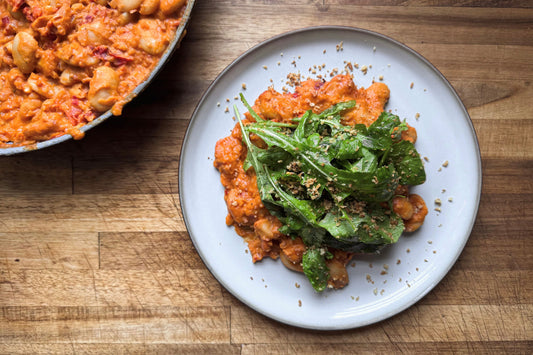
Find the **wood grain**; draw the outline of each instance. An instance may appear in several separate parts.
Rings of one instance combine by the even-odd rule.
[[[19,156],[0,157],[0,354],[88,353],[239,354],[339,354],[410,353],[533,354],[533,210],[530,206],[533,195],[533,109],[533,5],[530,1],[324,0],[197,0],[188,33],[179,49],[152,84],[116,118],[111,119],[88,132],[85,138]],[[454,267],[442,281],[417,304],[390,319],[359,329],[335,332],[310,331],[281,324],[250,309],[225,290],[203,264],[188,235],[180,212],[178,184],[180,150],[189,120],[200,97],[220,71],[247,50],[266,38],[299,28],[317,25],[339,25],[359,27],[383,33],[410,46],[432,62],[450,81],[466,105],[478,137],[483,166],[483,184],[480,208],[470,239]]]

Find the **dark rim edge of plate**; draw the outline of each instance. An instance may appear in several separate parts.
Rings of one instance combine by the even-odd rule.
[[[169,61],[175,51],[177,50],[186,34],[186,30],[191,18],[194,4],[196,0],[188,0],[182,19],[174,37],[154,68],[148,77],[136,86],[132,92],[126,96],[124,106],[128,105],[133,99],[150,86],[151,83]],[[8,147],[0,148],[0,156],[6,156],[29,152],[36,150],[40,150],[63,142],[72,139],[71,134],[63,134],[61,136],[44,141],[24,146]],[[81,127],[79,131],[86,132],[109,118],[113,116],[109,109],[92,121]]]
[[[217,277],[217,273],[213,270],[198,247],[194,239],[189,232],[190,228],[188,219],[184,209],[184,203],[181,192],[179,196],[181,213],[189,236],[207,269],[220,284],[234,296],[242,302],[257,312],[278,322],[299,328],[326,331],[331,331],[353,329],[371,325],[399,314],[411,307],[431,291],[449,272],[462,252],[469,238],[478,215],[482,183],[482,172],[480,148],[473,122],[464,104],[451,84],[446,78],[430,61],[408,46],[392,38],[377,32],[361,28],[346,26],[325,25],[321,26],[312,26],[285,32],[262,41],[241,54],[220,72],[202,95],[193,112],[185,134],[180,152],[180,160],[178,168],[178,192],[182,190],[183,172],[182,165],[186,143],[198,112],[206,98],[224,75],[250,54],[271,43],[290,36],[305,32],[325,30],[341,30],[358,32],[378,37],[402,48],[419,59],[440,77],[453,95],[468,119],[471,134],[477,150],[476,158],[478,178],[478,186],[473,216],[467,229],[468,237],[464,238],[463,243],[459,247],[456,254],[445,270],[431,283],[425,288],[420,290],[418,294],[397,310],[370,319],[363,323],[337,327],[333,326],[320,326],[304,325],[300,323],[282,319],[266,311],[253,306],[249,301],[240,295],[235,293],[231,287]]]

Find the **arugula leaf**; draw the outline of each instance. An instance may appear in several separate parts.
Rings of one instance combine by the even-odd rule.
[[[389,157],[394,164],[400,176],[400,184],[407,185],[418,185],[425,182],[426,176],[423,164],[419,154],[413,144],[408,141],[401,141],[393,145],[389,153]]]
[[[317,292],[321,292],[327,287],[327,283],[329,276],[329,270],[326,263],[325,254],[325,250],[318,248],[309,248],[303,255],[302,261],[302,265],[304,273],[309,280],[312,286]]]
[[[255,171],[257,180],[257,184],[262,200],[267,200],[269,193],[272,189],[268,178],[267,178],[263,164],[260,163],[257,157],[260,150],[261,149],[252,144],[247,131],[241,119],[240,114],[236,106],[234,104],[234,110],[239,123],[241,129],[242,137],[246,145],[247,149],[247,156],[244,163],[244,169],[248,170],[249,167],[253,167]]]
[[[240,94],[240,98],[243,103],[248,110],[249,112],[255,120],[257,122],[263,122],[266,121],[262,119],[252,108],[246,100],[243,94],[241,92]],[[234,109],[236,110],[236,108],[234,105]]]
[[[279,204],[292,215],[298,216],[305,221],[308,225],[315,225],[317,217],[314,210],[310,204],[307,200],[300,200],[291,195],[292,194],[287,193],[280,187],[278,183],[274,181],[269,173],[268,168],[265,167],[266,176],[269,182],[273,188],[279,200],[277,203]]]

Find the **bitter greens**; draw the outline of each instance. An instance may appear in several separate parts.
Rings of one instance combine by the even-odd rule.
[[[307,247],[302,263],[304,272],[316,291],[321,291],[327,286],[328,274],[326,259],[330,253],[325,252],[327,247],[353,252],[377,252],[386,245],[397,242],[404,228],[402,219],[389,207],[397,185],[417,185],[423,183],[426,177],[422,161],[413,144],[401,138],[401,133],[408,126],[395,115],[384,111],[370,127],[360,124],[349,126],[342,124],[341,113],[356,106],[355,101],[341,102],[318,114],[309,110],[303,116],[294,118],[291,123],[280,123],[262,119],[250,106],[241,93],[241,99],[255,121],[244,125],[235,106],[235,113],[240,123],[243,139],[248,151],[244,165],[245,169],[254,167],[261,199],[270,212],[282,222],[281,232],[292,237],[301,237]],[[260,148],[251,142],[249,134],[255,134],[266,143],[267,149]]]

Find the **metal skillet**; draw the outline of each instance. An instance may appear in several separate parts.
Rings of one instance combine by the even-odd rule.
[[[188,0],[181,22],[177,29],[174,37],[165,51],[154,69],[149,76],[134,89],[126,98],[126,102],[130,102],[146,88],[156,76],[172,55],[174,51],[178,48],[181,41],[186,33],[186,28],[190,19],[195,0]],[[52,146],[68,140],[72,139],[72,136],[68,134],[63,135],[55,138],[32,144],[24,146],[9,147],[5,148],[0,148],[0,156],[5,156],[38,150]],[[98,125],[112,116],[111,110],[108,110],[89,123],[80,128],[83,133]]]

